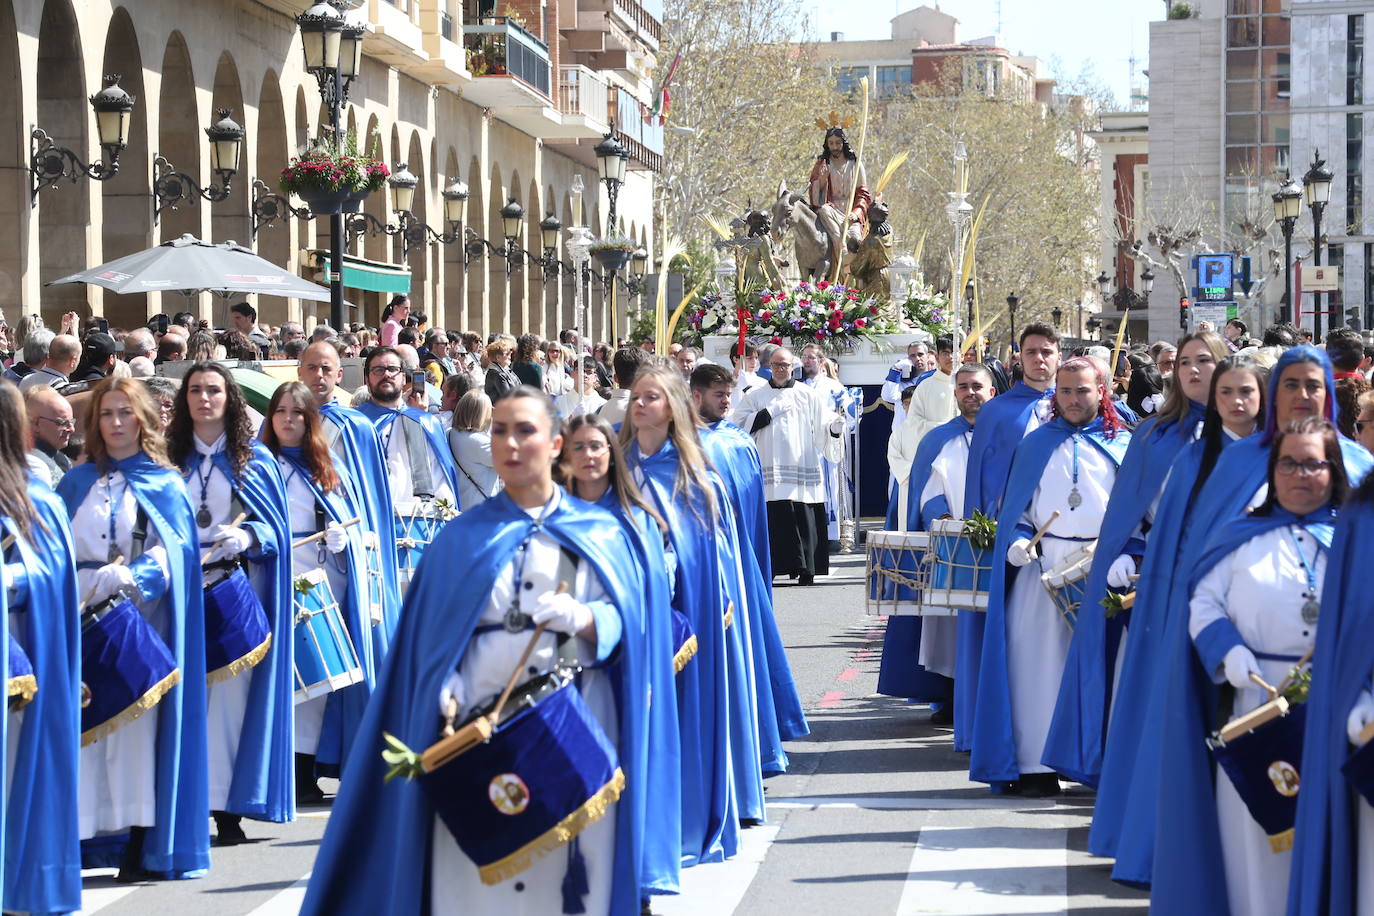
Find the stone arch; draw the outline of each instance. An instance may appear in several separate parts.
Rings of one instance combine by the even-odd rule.
[[[37,303],[24,300],[24,285],[21,279],[25,271],[25,255],[31,240],[29,232],[30,218],[29,174],[21,169],[0,169],[0,220],[7,226],[15,227],[17,235],[12,244],[0,246],[0,301],[18,304],[20,313],[29,313],[35,310]],[[10,0],[0,0],[0,79],[12,89],[0,96],[0,123],[12,125],[0,138],[0,161],[19,163],[28,161],[28,136],[19,127],[24,121],[21,104],[25,94],[14,10]],[[20,314],[12,312],[6,317],[16,323]]]
[[[411,294],[414,309],[429,316],[431,326],[438,325],[437,305],[429,284],[430,270],[430,246],[427,239],[411,242],[408,261],[412,272]],[[431,183],[419,133],[412,132],[405,160],[408,169],[419,178],[412,204],[412,217],[416,225],[427,223],[429,194]]]
[[[69,0],[46,0],[41,16],[36,77],[38,124],[58,145],[74,149],[84,158],[90,156],[92,116],[87,97],[79,25]],[[90,222],[89,188],[83,178],[78,184],[42,191],[39,202],[40,284],[93,265],[88,264],[88,229]],[[57,327],[62,313],[73,309],[82,315],[90,314],[87,288],[80,283],[42,288],[42,312],[49,325]],[[118,175],[109,180],[117,181],[126,176]]]
[[[146,249],[153,244],[152,224],[149,193],[150,171],[146,95],[143,78],[143,66],[137,35],[127,8],[119,7],[112,14],[105,42],[101,73],[121,74],[120,85],[137,100],[130,119],[128,146],[120,156],[121,174],[116,179],[101,183],[101,260],[106,261]],[[145,294],[121,295],[105,292],[103,300],[103,313],[115,327],[132,327],[144,323],[150,311],[151,299]]]
[[[464,282],[467,292],[468,325],[484,335],[490,332],[492,327],[486,297],[488,286],[488,274],[484,267],[485,251],[472,258],[471,263],[464,266]],[[466,229],[470,227],[477,238],[484,238],[486,221],[485,194],[481,162],[475,154],[471,159],[467,170],[469,193],[466,223],[462,230],[466,236]]]
[[[442,296],[445,307],[446,328],[450,330],[467,330],[472,327],[466,308],[465,290],[461,240],[448,244],[436,245],[436,257],[442,260],[443,278]],[[439,180],[440,190],[461,177],[456,151],[451,145],[447,151],[443,173]],[[453,232],[453,227],[446,221],[446,215],[442,210],[445,201],[440,196],[439,203],[441,210],[436,219],[445,235]]]
[[[289,161],[287,124],[279,78],[274,70],[268,69],[263,77],[258,103],[258,119],[255,173],[273,192],[277,192],[276,175]],[[291,264],[293,216],[259,229],[255,248],[261,256],[279,266],[287,267]],[[277,324],[289,319],[287,300],[279,297],[262,297],[257,305],[260,314],[268,323]],[[249,183],[245,182],[240,185],[245,196],[251,200],[253,191]],[[243,163],[249,162],[245,152]]]
[[[536,265],[530,264],[527,258],[525,269],[525,284],[528,306],[527,330],[547,337],[554,336],[555,332],[549,331],[550,320],[548,304],[556,290],[548,290],[542,269]],[[542,258],[542,235],[539,225],[545,214],[544,199],[537,181],[531,180],[525,195],[526,206],[525,237],[521,245],[536,258]]]
[[[250,216],[251,188],[245,187],[248,163],[252,162],[255,137],[253,132],[246,131],[240,154],[241,174],[236,177],[228,198],[218,203],[201,203],[211,209],[211,236],[216,243],[231,240],[241,245],[250,245],[252,236]],[[219,56],[214,79],[210,123],[218,119],[218,109],[229,109],[231,117],[242,125],[246,120],[243,92],[237,65],[231,53],[226,51]],[[206,159],[207,163],[203,181],[207,183],[216,181],[209,169],[208,149]],[[202,146],[208,144],[202,131]]]
[[[505,273],[506,260],[488,254],[486,271],[490,288],[488,300],[490,322],[493,331],[515,332],[512,322],[510,289]],[[485,238],[498,247],[504,244],[500,211],[506,202],[505,196],[506,186],[502,183],[500,163],[492,162],[487,206]]]
[[[295,110],[295,126],[293,155],[304,149],[312,132],[308,106],[304,86],[300,84],[297,88]]]
[[[193,176],[202,176],[202,165],[208,157],[204,156],[205,140],[196,102],[196,87],[192,64],[185,40],[179,31],[173,31],[169,37],[163,54],[161,87],[159,103],[159,130],[155,152],[167,159],[180,171]],[[160,216],[157,231],[161,241],[174,239],[185,233],[203,236],[200,204],[183,203],[176,209],[164,210]]]
[[[388,158],[388,149],[382,142],[379,132],[378,117],[374,114],[368,117],[366,131],[368,154],[375,154],[385,162],[389,168],[394,168],[396,162]],[[389,195],[388,189],[384,187],[381,191],[370,194],[364,202],[363,210],[383,224],[387,223],[388,211],[387,199]],[[361,245],[362,256],[372,260],[389,261],[387,242],[388,238],[384,236],[364,236]]]

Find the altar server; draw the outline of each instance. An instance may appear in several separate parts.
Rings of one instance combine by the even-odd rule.
[[[48,485],[28,473],[20,434],[0,435],[0,538],[14,539],[4,552],[0,605],[7,607],[8,634],[21,646],[33,669],[23,708],[8,714],[6,733],[3,906],[6,911],[43,913],[76,911],[81,905],[78,793],[80,634],[75,556],[66,509]],[[0,428],[15,432],[26,428],[23,400],[14,385],[0,382]]]
[[[639,862],[643,843],[634,796],[651,783],[638,761],[648,759],[649,714],[644,587],[634,548],[610,513],[566,495],[553,482],[550,471],[562,448],[552,405],[540,391],[522,386],[495,404],[492,428],[493,456],[504,490],[444,527],[420,562],[393,645],[393,658],[383,670],[349,761],[303,906],[305,914],[435,913],[498,914],[579,912],[633,914],[640,910]],[[559,846],[512,877],[484,884],[474,861],[460,848],[420,783],[404,777],[386,781],[383,732],[419,752],[440,738],[439,724],[455,707],[460,724],[500,693],[538,623],[547,625],[527,663],[533,677],[554,667],[558,643],[569,636],[584,669],[574,686],[616,750],[623,776],[594,794],[579,817],[591,820],[572,843]],[[532,760],[516,780],[535,779],[542,761]],[[452,570],[464,569],[464,588],[454,589]],[[463,767],[462,754],[446,766]]]
[[[410,397],[423,404],[424,392],[408,396],[401,353],[391,348],[378,346],[369,354],[364,367],[370,400],[358,409],[373,422],[382,443],[393,504],[423,498],[444,499],[456,507],[458,503],[456,470],[444,433],[435,417],[406,399]]]
[[[1196,438],[1203,420],[1212,375],[1218,361],[1225,359],[1229,351],[1220,336],[1202,331],[1179,339],[1177,373],[1161,408],[1133,432],[1132,441],[1114,483],[1073,636],[1043,762],[1059,773],[1089,786],[1097,785],[1121,642],[1130,614],[1107,619],[1102,602],[1109,589],[1128,592],[1142,554],[1124,553],[1125,546],[1139,532],[1142,546],[1151,526],[1151,516],[1176,453]]]
[[[1111,486],[1130,439],[1112,405],[1103,374],[1092,360],[1077,357],[1058,367],[1052,419],[1017,446],[999,516],[981,664],[970,772],[973,779],[991,783],[1018,782],[1025,796],[1058,795],[1058,777],[1041,759],[1071,634],[1039,576],[1098,537]],[[1033,533],[1045,532],[1038,546],[1032,543]],[[1008,565],[1004,574],[997,564],[1004,556]]]
[[[1293,834],[1269,837],[1250,813],[1230,778],[1210,760],[1204,739],[1214,730],[1270,698],[1251,678],[1259,674],[1269,685],[1279,685],[1316,641],[1326,563],[1335,514],[1348,487],[1336,430],[1323,419],[1308,416],[1274,435],[1267,464],[1268,495],[1259,507],[1214,529],[1190,572],[1188,624],[1191,651],[1174,659],[1177,705],[1171,711],[1162,760],[1174,816],[1160,827],[1169,831],[1153,865],[1152,906],[1163,912],[1256,916],[1285,913]],[[1231,689],[1219,694],[1218,684]]]
[[[120,728],[80,749],[80,838],[129,831],[118,881],[141,881],[160,876],[186,877],[209,868],[208,794],[206,748],[206,663],[198,538],[187,488],[165,453],[158,412],[141,381],[111,378],[94,385],[84,431],[89,462],[74,467],[59,483],[58,491],[70,518],[81,594],[96,603],[118,592],[128,595],[171,652],[181,677],[165,686],[157,704]]]
[[[292,585],[289,524],[283,480],[274,456],[254,438],[244,397],[229,371],[218,363],[197,363],[189,369],[177,394],[168,440],[170,456],[178,463],[191,496],[200,542],[206,546],[204,581],[209,586],[219,576],[242,566],[266,615],[270,636],[251,654],[209,673],[207,711],[210,806],[217,825],[217,846],[244,842],[241,817],[282,823],[295,818],[292,739],[294,690]],[[213,649],[213,628],[207,628],[207,650]],[[232,524],[240,514],[248,517],[241,525]]]
[[[323,424],[308,388],[297,381],[278,386],[269,404],[262,440],[276,458],[284,481],[292,542],[318,538],[291,550],[293,578],[315,569],[323,569],[362,667],[363,681],[294,705],[295,782],[297,803],[313,803],[324,799],[316,781],[317,775],[339,776],[376,679],[371,642],[373,623],[366,604],[366,562],[360,528],[350,523],[361,517],[347,472],[330,451],[324,435]]]
[[[825,353],[819,345],[809,344],[801,350],[802,383],[816,392],[827,406],[839,410],[846,422],[841,440],[848,442],[854,433],[857,422],[852,412],[853,398],[842,384],[824,371]],[[852,516],[847,504],[847,493],[844,486],[844,450],[838,462],[822,456],[821,469],[824,484],[827,521],[827,539],[832,542],[840,540],[840,519]]]

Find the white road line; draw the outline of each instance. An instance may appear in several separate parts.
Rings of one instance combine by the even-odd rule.
[[[249,912],[248,916],[295,916],[300,913],[304,900],[311,872],[307,874],[290,886],[277,894],[260,906]]]
[[[82,908],[75,916],[87,916],[109,906],[140,889],[140,885],[111,885],[113,886],[84,887],[82,894]],[[114,868],[102,868],[98,869],[82,869],[82,879],[100,877],[112,877],[119,871]]]
[[[699,916],[704,913],[728,916],[736,910],[754,879],[772,843],[781,828],[777,825],[752,827],[741,832],[741,847],[737,856],[725,862],[702,865],[682,870],[682,893],[676,897],[665,896],[653,897],[652,911],[663,916]]]
[[[779,798],[767,802],[769,808],[834,809],[911,810],[1017,810],[1054,808],[1055,803],[1048,799],[1029,799],[991,796],[979,798],[936,797],[926,798],[839,796],[800,796]]]
[[[1067,830],[1060,828],[981,828],[923,827],[912,858],[896,916],[929,916],[1017,916],[1067,912]]]

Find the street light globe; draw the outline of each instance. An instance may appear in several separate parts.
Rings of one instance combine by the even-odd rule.
[[[542,245],[544,249],[554,249],[558,247],[560,232],[563,226],[551,211],[539,224],[541,233]]]
[[[1155,276],[1151,269],[1147,266],[1145,270],[1141,275],[1141,279],[1144,295],[1148,298],[1152,291],[1155,279]]]
[[[299,15],[296,21],[301,31],[306,70],[312,73],[339,68],[341,43],[344,20],[342,13],[332,5],[321,0]]]
[[[1015,310],[1019,303],[1019,297],[1013,292],[1006,297],[1006,301],[1010,309]]]
[[[96,115],[98,141],[101,146],[113,150],[123,150],[127,145],[130,115],[136,100],[118,85],[120,74],[112,74],[105,77],[105,88],[90,97],[89,101]]]
[[[1314,153],[1314,160],[1308,171],[1303,177],[1303,185],[1308,205],[1324,205],[1329,202],[1331,185],[1333,178],[1333,172],[1325,166],[1324,160],[1320,158],[1319,153]]]
[[[648,253],[646,249],[641,246],[634,251],[631,257],[631,270],[634,277],[639,278],[643,277],[647,269]]]
[[[1302,185],[1290,175],[1285,182],[1272,196],[1274,207],[1274,216],[1276,221],[1291,220],[1295,219],[1300,215],[1304,192]]]
[[[499,214],[503,222],[503,229],[504,237],[510,240],[521,238],[525,212],[524,208],[517,202],[515,198],[511,197],[506,205],[500,209]]]
[[[409,171],[406,163],[399,163],[388,181],[392,192],[393,204],[393,210],[398,213],[408,213],[412,212],[415,191],[419,178]]]
[[[1105,300],[1109,298],[1111,294],[1111,278],[1104,269],[1097,277],[1096,281],[1098,285],[1102,299]]]
[[[211,171],[226,177],[233,176],[239,168],[244,131],[230,116],[231,110],[227,108],[219,108],[216,112],[220,119],[204,130],[210,142],[210,157]]]
[[[593,148],[597,159],[599,180],[618,187],[624,182],[628,153],[616,139],[613,132],[608,132],[600,143]]]
[[[363,44],[363,39],[366,29],[365,25],[359,22],[345,22],[340,33],[340,42],[339,59],[340,77],[345,80],[352,80],[359,76],[361,67]]]
[[[468,186],[460,179],[455,178],[441,193],[444,203],[444,210],[445,220],[455,227],[466,221],[466,212],[469,195]]]

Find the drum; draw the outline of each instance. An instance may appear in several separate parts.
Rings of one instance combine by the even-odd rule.
[[[1078,612],[1086,590],[1086,583],[1091,567],[1097,542],[1093,541],[1073,551],[1041,575],[1041,581],[1065,623],[1072,631],[1076,626]]]
[[[615,748],[583,700],[571,676],[552,675],[563,679],[560,687],[537,701],[516,710],[511,717],[498,723],[489,738],[445,759],[425,754],[425,772],[419,778],[422,790],[460,847],[476,863],[484,884],[496,884],[523,872],[535,860],[573,840],[586,827],[604,816],[623,791],[625,778]]]
[[[8,710],[12,713],[18,711],[32,701],[38,689],[38,685],[30,659],[11,631],[8,635]]]
[[[228,680],[254,666],[264,658],[270,649],[272,636],[266,612],[242,567],[236,563],[232,568],[211,573],[211,580],[204,588],[205,635],[207,683],[212,684]]]
[[[934,519],[929,533],[931,560],[929,583],[922,594],[922,604],[929,608],[948,608],[954,610],[987,611],[992,572],[991,549],[981,549],[974,547],[966,530],[965,520],[951,519]],[[924,610],[924,614],[933,615],[931,610]]]
[[[365,566],[364,572],[365,592],[363,606],[373,625],[383,622],[385,606],[384,561],[380,547],[380,540],[374,531],[363,531],[361,536]]]
[[[174,657],[159,635],[129,599],[116,595],[89,609],[83,616],[81,646],[82,709],[81,716],[82,745],[86,746],[104,737],[153,708],[182,677]]]
[[[671,607],[673,644],[675,649],[674,660],[674,667],[675,673],[680,673],[698,651],[698,640],[689,618],[683,612]]]
[[[955,613],[952,608],[927,607],[921,603],[921,596],[930,574],[927,555],[930,539],[928,532],[871,531],[866,534],[866,611],[869,616],[894,615],[918,615],[933,611],[935,615],[949,615]]]
[[[324,570],[314,569],[296,578],[294,589],[294,665],[296,684],[294,703],[299,704],[361,682],[364,676],[355,648]]]
[[[402,594],[407,589],[425,549],[429,545],[445,522],[452,517],[451,510],[447,510],[437,502],[430,499],[395,503],[395,528],[398,559],[398,577]]]
[[[1353,789],[1363,797],[1369,805],[1374,806],[1374,723],[1366,728],[1360,736],[1361,742],[1356,750],[1352,752],[1340,769]]]
[[[1289,706],[1287,699],[1279,697],[1236,719],[1208,739],[1208,746],[1221,769],[1225,772],[1251,815],[1268,836],[1272,852],[1278,853],[1292,848],[1301,770],[1306,703]]]

